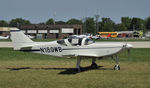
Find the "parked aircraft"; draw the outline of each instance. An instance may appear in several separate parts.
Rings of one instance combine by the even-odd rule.
[[[146,38],[150,38],[150,33],[146,33],[145,36]]]
[[[80,72],[81,69],[80,64],[81,59],[86,58],[91,58],[92,60],[91,68],[96,68],[98,67],[96,63],[96,59],[100,59],[107,56],[115,56],[116,65],[114,67],[115,70],[120,70],[119,62],[117,54],[123,50],[132,48],[132,45],[127,43],[114,43],[110,42],[104,43],[98,42],[100,43],[95,43],[95,42],[88,38],[71,38],[60,40],[49,42],[34,42],[29,38],[21,31],[16,28],[17,29],[12,29],[10,33],[11,33],[11,38],[14,48],[14,50],[17,50],[30,52],[43,54],[55,56],[62,57],[77,57],[77,62],[76,67],[79,72]]]
[[[31,35],[25,35],[28,36],[30,39],[34,39],[36,37]]]
[[[8,39],[9,37],[10,36],[3,37],[5,36],[0,36],[0,40]]]
[[[99,39],[101,37],[90,35],[71,35],[67,38],[88,38],[95,39]]]
[[[67,38],[91,38],[91,36],[83,35],[71,35]]]

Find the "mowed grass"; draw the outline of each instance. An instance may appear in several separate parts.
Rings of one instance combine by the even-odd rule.
[[[100,67],[97,69],[93,70],[88,68],[89,67],[91,63],[91,59],[86,59],[82,60],[81,65],[83,67],[84,71],[77,73],[74,68],[76,64],[76,58],[61,58],[50,56],[44,55],[25,52],[15,51],[13,49],[9,48],[0,48],[0,88],[148,88],[150,87],[149,82],[150,84],[150,49],[133,49],[132,48],[130,57],[128,57],[127,52],[123,52],[123,53],[119,55],[120,59],[120,62],[121,70],[117,71],[113,70],[113,65],[114,67],[115,63],[111,58],[101,60],[97,60],[97,63]]]

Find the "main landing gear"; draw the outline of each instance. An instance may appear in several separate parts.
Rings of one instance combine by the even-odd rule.
[[[82,70],[80,65],[81,59],[81,57],[77,57],[77,62],[76,67],[78,72],[82,72],[80,71]],[[97,69],[98,67],[99,66],[95,63],[96,59],[97,58],[93,58],[92,61],[91,68],[93,69]]]
[[[120,70],[119,61],[119,59],[117,55],[115,55],[115,59],[114,59],[116,63],[115,67],[114,65],[114,70]],[[76,67],[78,72],[81,72],[80,61],[81,63],[81,57],[77,57],[77,62]],[[91,67],[93,69],[97,69],[98,67],[98,65],[94,62],[96,62],[96,58],[92,58],[92,62]],[[113,58],[113,57],[112,56],[112,58]]]
[[[97,69],[98,67],[96,63],[95,64],[96,58],[93,58],[92,61],[91,68],[93,69]]]
[[[77,62],[76,67],[78,72],[82,71],[81,70],[80,64],[81,60],[81,57],[77,57]]]
[[[116,65],[114,66],[114,70],[120,70],[119,61],[119,59],[117,55],[115,57],[117,58],[115,59]]]

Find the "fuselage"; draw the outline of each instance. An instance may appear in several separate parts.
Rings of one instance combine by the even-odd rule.
[[[49,55],[62,57],[65,56],[81,56],[96,57],[100,57],[107,56],[118,53],[119,52],[123,49],[125,48],[125,43],[94,43],[87,45],[79,45],[73,46],[61,45],[56,42],[58,41],[53,41],[55,42],[41,43],[37,43],[32,47],[31,51],[35,53],[39,53]]]

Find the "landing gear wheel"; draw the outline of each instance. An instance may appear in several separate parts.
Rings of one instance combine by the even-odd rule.
[[[77,68],[76,69],[77,72],[81,72],[82,71],[82,67],[80,66],[81,67]]]
[[[120,70],[120,66],[119,65],[115,65],[114,68],[114,70]]]
[[[96,63],[92,63],[91,66],[92,69],[97,69],[98,67]]]

